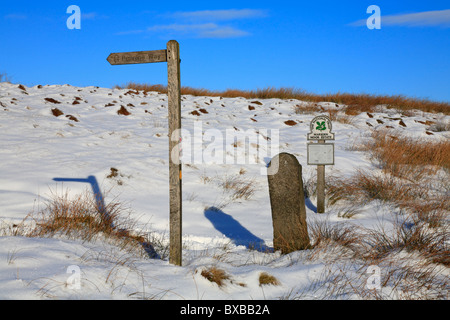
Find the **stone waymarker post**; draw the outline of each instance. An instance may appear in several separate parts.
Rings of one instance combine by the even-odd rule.
[[[307,135],[308,141],[317,140],[319,143],[308,143],[308,165],[317,165],[317,213],[325,213],[325,165],[334,165],[334,144],[330,144],[325,143],[325,140],[335,140],[335,134],[331,132],[332,128],[331,120],[325,114],[320,116],[316,117],[311,121],[310,128],[311,132]]]
[[[168,62],[168,81],[169,133],[169,158],[170,156],[169,167],[170,211],[170,255],[169,260],[171,264],[182,266],[182,166],[180,161],[181,117],[181,92],[180,69],[180,57],[179,42],[172,40],[167,43],[167,50],[143,51],[135,52],[113,53],[108,56],[107,61],[112,65],[121,65]]]
[[[307,228],[306,217],[306,211],[302,175],[302,167],[295,156],[287,153],[281,153],[273,158],[270,163],[268,169],[268,178],[273,225],[274,249],[283,251],[281,253],[289,253],[294,251],[307,249],[310,245],[310,241]]]

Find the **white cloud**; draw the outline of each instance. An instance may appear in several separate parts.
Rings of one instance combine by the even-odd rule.
[[[97,13],[93,12],[89,13],[82,13],[81,17],[82,19],[91,20],[95,19],[97,17]]]
[[[156,25],[148,28],[147,30],[150,31],[158,31],[165,30],[181,32],[194,32],[215,28],[219,27],[217,25],[213,23],[197,24],[179,24],[173,23],[175,24],[163,25]]]
[[[219,28],[208,30],[206,30],[200,33],[199,32],[199,37],[204,38],[234,38],[238,37],[249,36],[250,34],[251,33],[241,30],[230,27],[217,27]]]
[[[166,19],[175,20],[175,23],[169,24],[154,25],[144,30],[127,31],[116,33],[118,35],[126,35],[143,33],[162,32],[166,32],[172,35],[183,36],[198,38],[231,38],[242,37],[251,35],[250,33],[235,26],[229,25],[230,21],[257,18],[262,18],[267,16],[267,11],[256,9],[231,9],[229,10],[210,10],[183,12],[178,12],[162,15]],[[225,21],[229,21],[226,26],[221,23]]]
[[[179,18],[193,20],[218,21],[226,21],[242,19],[259,18],[266,17],[267,15],[266,11],[257,9],[231,9],[227,10],[209,10],[186,12],[176,12],[169,15],[174,18]]]
[[[4,16],[5,19],[14,20],[23,20],[27,19],[27,16],[24,14],[9,14]]]
[[[88,13],[83,13],[81,14],[81,18],[84,20],[90,20],[107,19],[108,17],[109,16],[99,14],[95,12],[90,12]]]
[[[393,15],[385,15],[381,14],[381,22],[382,26],[395,26],[418,27],[426,26],[435,27],[450,27],[450,9],[445,10],[435,11],[430,11],[414,13]],[[366,19],[360,20],[350,24],[350,25],[355,26],[366,26]]]
[[[164,31],[168,31],[173,32],[178,34],[189,35],[194,37],[203,38],[229,38],[240,37],[249,35],[249,33],[245,31],[241,30],[228,26],[221,26],[214,23],[194,24],[175,24],[163,25],[156,25],[148,28],[147,31],[151,32]]]
[[[132,30],[128,31],[124,31],[115,33],[115,35],[133,35],[140,34],[145,32],[145,30]]]
[[[444,10],[440,11],[431,11],[416,13],[399,15],[395,15],[387,16],[382,18],[385,25],[394,25],[417,26],[450,26],[450,10]]]

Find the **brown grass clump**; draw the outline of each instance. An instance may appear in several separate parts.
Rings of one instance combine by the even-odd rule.
[[[328,188],[327,192],[329,196],[329,204],[331,205],[340,200],[346,200],[350,202],[357,202],[362,203],[373,200],[379,200],[385,202],[403,202],[411,199],[426,198],[426,190],[420,189],[416,185],[406,181],[398,179],[392,176],[367,172],[359,170],[358,172],[349,178],[333,177],[329,179]]]
[[[447,217],[448,213],[448,208],[450,208],[450,198],[445,196],[445,195],[438,196],[432,199],[428,199],[427,201],[422,201],[418,199],[406,202],[399,203],[400,208],[404,209],[408,211],[414,212],[414,223],[423,223],[427,224],[431,228],[437,228],[445,226],[445,221]]]
[[[380,173],[368,172],[359,170],[353,176],[345,178],[330,179],[328,188],[331,204],[343,199],[345,200],[361,202],[361,200],[379,200],[396,203],[402,206],[409,206],[415,209],[420,207],[422,211],[427,208],[436,209],[441,207],[435,203],[444,201],[439,193],[430,195],[430,179],[440,172],[445,175],[444,180],[441,187],[444,193],[450,188],[448,184],[448,174],[450,167],[450,141],[428,142],[401,136],[393,136],[387,131],[374,131],[370,141],[358,147],[360,151],[368,151],[373,162],[384,171]],[[419,207],[417,201],[423,201]],[[431,200],[433,205],[428,204]]]
[[[70,120],[75,122],[79,122],[79,120],[74,116],[70,115],[66,115],[66,117]]]
[[[62,103],[52,98],[45,98],[44,100],[51,103],[56,104],[60,104]]]
[[[51,110],[52,114],[56,117],[58,117],[64,114],[62,111],[57,108],[55,108]]]
[[[448,299],[448,289],[449,281],[446,270],[450,263],[450,254],[447,242],[449,233],[448,225],[442,225],[438,228],[430,229],[428,225],[411,217],[394,217],[393,223],[387,227],[381,223],[374,228],[352,225],[348,222],[344,223],[334,224],[328,221],[315,221],[310,224],[311,228],[310,233],[315,242],[314,250],[310,250],[308,258],[312,260],[319,259],[325,259],[327,263],[322,275],[312,283],[308,290],[310,294],[315,291],[314,298],[319,296],[323,299],[339,299],[353,297],[378,300],[389,299],[413,300],[418,299]],[[368,277],[374,271],[368,271],[375,266],[380,270],[380,289],[367,289]]]
[[[429,143],[402,136],[392,136],[387,132],[373,132],[372,141],[358,148],[369,152],[374,163],[382,170],[369,172],[361,170],[349,177],[331,177],[327,182],[328,205],[334,205],[339,202],[362,206],[371,201],[376,200],[390,204],[400,209],[400,213],[406,214],[408,224],[398,224],[393,236],[387,236],[385,232],[372,233],[370,239],[374,240],[373,248],[383,248],[387,250],[403,248],[409,251],[415,249],[427,256],[433,255],[432,260],[447,265],[449,261],[441,258],[449,253],[445,247],[445,237],[442,232],[448,237],[448,219],[450,204],[448,193],[450,189],[449,178],[450,158],[450,141],[445,141]],[[378,251],[381,257],[383,252]],[[435,231],[429,232],[430,228]]]
[[[209,281],[212,282],[216,283],[219,287],[221,287],[225,284],[223,283],[230,278],[226,273],[225,271],[214,266],[213,266],[206,269],[202,270],[201,275]]]
[[[362,112],[373,112],[376,106],[382,105],[400,110],[407,111],[416,109],[427,112],[450,114],[450,104],[447,102],[437,102],[426,99],[412,98],[399,95],[395,96],[387,96],[364,94],[336,93],[334,94],[313,94],[300,89],[290,88],[276,88],[270,87],[262,89],[250,90],[228,89],[224,91],[213,91],[205,89],[199,89],[188,87],[182,87],[181,91],[182,95],[226,97],[231,98],[241,97],[249,99],[270,99],[274,98],[283,99],[295,99],[314,103],[325,102],[332,102],[347,105],[346,115],[356,115]],[[120,89],[127,88],[146,92],[155,91],[153,92],[167,93],[167,86],[157,85],[140,84],[131,82],[123,86],[115,86]]]
[[[393,231],[389,232],[382,227],[372,230],[368,230],[365,236],[365,252],[361,252],[361,256],[373,263],[378,263],[389,255],[403,251],[410,253],[416,253],[423,257],[430,263],[440,264],[449,267],[450,265],[450,250],[445,243],[448,239],[449,231],[447,226],[431,229],[425,224],[410,219],[403,221],[395,221]]]
[[[328,110],[328,115],[331,121],[333,122],[337,122],[345,124],[352,124],[354,116],[348,114],[346,109],[345,112],[342,112],[338,110]]]
[[[287,120],[289,121],[285,121],[285,124],[288,126],[294,126],[298,124],[297,122],[292,120]]]
[[[123,106],[121,106],[121,107],[117,112],[118,115],[121,115],[128,116],[132,114]]]
[[[325,109],[316,103],[308,102],[310,103],[304,104],[299,104],[295,106],[294,105],[294,109],[295,113],[300,114],[309,114],[319,112],[323,112],[326,110]]]
[[[315,221],[309,224],[309,231],[314,242],[312,246],[316,248],[331,243],[337,244],[343,247],[348,248],[354,250],[360,241],[360,238],[358,233],[356,227],[350,224],[343,224],[345,223],[331,225],[328,221]]]
[[[391,136],[388,131],[374,131],[372,135],[373,142],[367,145],[367,149],[375,160],[380,164],[383,169],[392,174],[401,177],[408,177],[414,179],[418,179],[428,174],[433,174],[440,169],[450,169],[450,141],[431,142],[422,141],[403,136]]]
[[[324,299],[339,299],[356,295],[357,299],[374,299],[378,300],[389,299],[413,300],[418,299],[448,299],[448,289],[449,281],[446,271],[450,263],[450,252],[446,242],[449,234],[448,225],[431,230],[427,224],[416,220],[412,217],[403,218],[398,216],[388,228],[382,224],[370,229],[360,226],[353,226],[349,223],[333,224],[327,221],[311,223],[311,234],[315,241],[315,247],[310,252],[309,259],[326,259],[327,263],[323,273],[318,279],[313,281],[309,291],[314,291]],[[374,266],[380,269],[380,289],[374,290],[367,288],[369,270]],[[355,263],[361,266],[355,267]]]
[[[100,239],[105,239],[117,245],[121,248],[126,248],[132,251],[137,251],[140,255],[150,254],[153,249],[147,235],[129,231],[135,229],[134,221],[124,216],[125,210],[121,204],[117,202],[112,202],[108,204],[103,208],[99,208],[98,205],[90,194],[87,192],[76,196],[71,199],[67,192],[62,196],[52,194],[52,199],[47,202],[45,208],[36,213],[33,213],[27,216],[18,227],[15,235],[20,235],[28,237],[65,237],[71,239],[78,239],[84,241],[94,241]]]
[[[275,277],[265,272],[262,272],[259,277],[259,284],[260,286],[267,285],[272,285],[276,286],[280,285],[280,284],[279,280]]]

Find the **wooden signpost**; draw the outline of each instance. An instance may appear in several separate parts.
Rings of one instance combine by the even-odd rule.
[[[330,143],[329,144],[325,143],[325,140],[335,140],[335,134],[331,132],[332,128],[331,120],[324,114],[313,119],[310,125],[310,132],[307,137],[309,141],[315,140],[319,143],[308,143],[308,165],[317,165],[317,213],[325,213],[325,165],[334,165],[334,144]]]
[[[169,157],[170,211],[170,252],[169,263],[180,266],[182,265],[182,167],[179,156],[180,156],[181,122],[181,91],[180,68],[180,57],[179,42],[172,40],[167,43],[167,50],[162,50],[116,53],[111,53],[106,60],[112,65],[122,65],[152,63],[167,62],[168,66],[168,104],[169,112],[168,116],[169,120]]]

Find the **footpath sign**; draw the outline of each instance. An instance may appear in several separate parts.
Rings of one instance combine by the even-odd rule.
[[[326,143],[326,140],[335,140],[335,134],[331,132],[332,130],[332,123],[328,116],[321,115],[312,119],[310,126],[310,132],[307,136],[308,141],[317,141],[317,143],[308,143],[307,153],[308,165],[317,165],[317,213],[325,213],[325,165],[334,165],[334,161],[335,157],[334,152],[334,143]]]
[[[170,195],[170,252],[169,263],[176,265],[181,266],[182,262],[182,166],[179,158],[180,154],[181,124],[181,92],[180,69],[180,57],[179,42],[172,40],[167,43],[167,50],[162,50],[116,53],[111,53],[106,60],[112,65],[122,65],[152,63],[167,62],[168,68],[168,96],[169,118],[169,173]]]
[[[127,52],[121,53],[112,53],[108,56],[107,61],[112,65],[140,64],[149,63],[167,62],[167,50],[156,50],[154,51]]]

